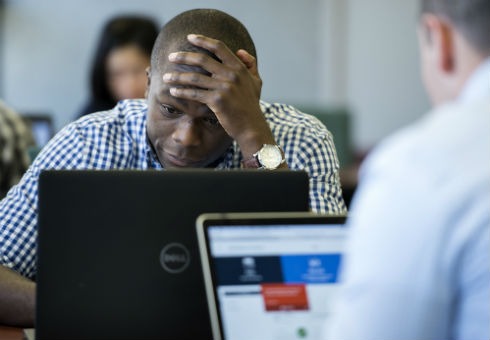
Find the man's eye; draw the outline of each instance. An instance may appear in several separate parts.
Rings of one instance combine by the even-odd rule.
[[[174,107],[162,104],[160,104],[160,109],[163,114],[169,116],[174,116],[179,114],[179,111],[174,108]]]
[[[215,127],[220,126],[219,120],[215,117],[207,117],[203,120],[209,125]]]

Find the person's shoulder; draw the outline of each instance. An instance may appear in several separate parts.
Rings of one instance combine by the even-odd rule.
[[[93,113],[82,117],[64,127],[59,134],[59,138],[67,138],[69,139],[78,138],[86,143],[99,147],[106,147],[103,145],[139,143],[145,139],[146,117],[147,107],[146,100],[137,100],[125,100],[118,102],[116,106],[110,110]]]
[[[490,123],[490,103],[480,103],[464,104],[453,102],[437,107],[410,125],[397,131],[379,143],[369,155],[363,167],[378,173],[388,172],[401,174],[411,172],[420,176],[429,176],[440,179],[454,176],[458,173],[469,171],[468,164],[473,164],[471,169],[475,169],[477,164],[482,164],[483,159],[481,155],[490,153],[490,135],[487,130]]]
[[[482,101],[478,101],[470,103],[449,102],[435,108],[407,127],[402,129],[386,139],[384,145],[387,150],[395,148],[405,148],[409,150],[413,148],[419,148],[419,154],[428,154],[431,156],[434,151],[440,153],[447,151],[452,155],[454,150],[449,150],[450,145],[457,148],[462,144],[467,143],[476,143],[477,138],[490,136],[487,132],[488,125],[490,122],[490,102]]]
[[[380,141],[372,148],[362,165],[360,174],[363,178],[368,172],[371,176],[375,174],[386,179],[403,176],[408,176],[411,172],[412,176],[427,175],[427,173],[420,171],[420,167],[428,167],[422,160],[429,151],[433,149],[431,142],[432,137],[428,127],[427,117],[423,117],[409,125],[397,130]],[[432,167],[431,171],[435,171]]]
[[[86,115],[102,111],[106,111],[112,109],[116,104],[116,103],[112,101],[94,100],[93,99],[88,102],[85,105],[82,109],[78,114],[76,118],[80,118]]]
[[[118,102],[116,106],[109,110],[97,112],[84,116],[75,121],[74,124],[80,129],[84,129],[98,127],[102,127],[110,125],[123,126],[130,125],[135,123],[144,121],[146,118],[147,105],[145,100],[141,99],[133,99],[129,100],[125,100]]]
[[[273,130],[277,128],[282,129],[302,130],[303,131],[311,136],[317,136],[324,137],[329,134],[327,129],[317,118],[298,109],[291,105],[280,103],[269,103],[261,100],[260,105],[266,119]]]
[[[146,137],[146,102],[142,100],[126,100],[120,102],[111,110],[94,113],[83,117],[67,125],[57,133],[41,152],[35,162],[39,163],[39,168],[43,168],[47,164],[52,164],[55,157],[61,152],[65,153],[65,162],[60,164],[60,168],[65,168],[74,164],[80,168],[106,168],[119,164],[122,168],[124,164],[133,164],[139,160],[141,155],[133,153],[141,149]]]

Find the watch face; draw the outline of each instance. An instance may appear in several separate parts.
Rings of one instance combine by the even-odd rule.
[[[264,168],[269,169],[276,169],[282,162],[282,155],[280,149],[275,145],[271,145],[265,144],[258,154],[258,159],[260,163]]]

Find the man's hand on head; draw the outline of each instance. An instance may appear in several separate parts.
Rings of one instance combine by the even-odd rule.
[[[244,158],[249,157],[265,143],[274,144],[274,138],[260,108],[260,97],[262,82],[258,71],[256,59],[245,50],[239,50],[234,54],[223,42],[200,35],[190,34],[188,38],[189,42],[214,54],[221,62],[217,61],[207,54],[195,52],[174,52],[169,55],[169,62],[200,67],[211,74],[210,75],[194,72],[171,72],[163,74],[163,79],[170,87],[170,92],[172,96],[184,99],[197,101],[207,105],[215,114],[221,125],[230,136],[235,139],[240,146]]]

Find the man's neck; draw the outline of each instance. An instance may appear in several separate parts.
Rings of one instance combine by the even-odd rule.
[[[479,69],[481,65],[483,65],[488,57],[477,51],[474,48],[467,40],[467,39],[458,32],[455,35],[455,61],[457,64],[456,68],[457,72],[456,76],[457,82],[457,90],[454,97],[459,100],[467,91],[468,87],[470,87],[475,74]]]

